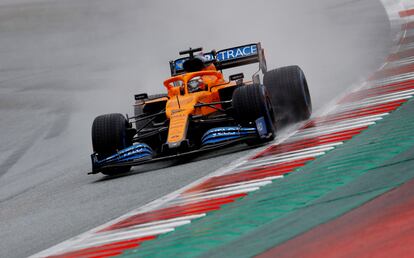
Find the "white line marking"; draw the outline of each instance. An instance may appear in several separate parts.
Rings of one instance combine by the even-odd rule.
[[[280,179],[284,177],[285,176],[281,175],[279,176],[272,176],[259,179],[247,181],[243,181],[236,183],[229,184],[220,186],[218,186],[210,189],[219,189],[231,187],[233,186],[244,185],[257,182],[272,181],[278,179]]]
[[[96,234],[93,237],[89,238],[91,244],[92,243],[105,240],[116,239],[119,237],[126,238],[135,238],[135,235],[150,232],[172,228],[182,225],[189,224],[192,220],[180,220],[146,227],[135,227],[135,225],[128,227],[123,228],[116,230],[108,231]]]
[[[286,152],[280,153],[275,155],[271,155],[272,158],[285,157],[293,155],[298,155],[309,153],[311,152],[328,151],[334,148],[334,147],[342,144],[341,142],[338,142],[334,143],[330,143],[322,145],[315,146],[311,147],[303,148],[297,150]],[[256,160],[264,160],[269,156],[264,156],[266,157],[263,157],[255,159]]]
[[[383,119],[383,115],[381,113],[380,115],[376,115],[358,118],[354,118],[349,120],[346,120],[338,121],[334,123],[322,123],[321,125],[314,127],[307,128],[299,131],[294,135],[300,135],[298,134],[304,132],[309,133],[318,132],[320,128],[320,130],[329,130],[333,128],[345,127],[351,125],[360,125],[369,122],[375,122]]]
[[[260,189],[259,187],[252,187],[248,188],[245,188],[237,190],[229,191],[224,192],[215,194],[207,194],[204,196],[196,197],[188,199],[185,197],[176,199],[170,202],[173,205],[186,204],[190,203],[195,202],[217,198],[224,197],[232,195],[246,193],[256,191]]]
[[[405,35],[401,38],[407,38],[413,36],[414,36],[414,30],[410,29],[411,30],[406,30],[404,31]],[[398,45],[398,46],[402,46],[400,45],[402,44]]]
[[[362,101],[350,104],[344,105],[339,106],[338,111],[341,112],[347,111],[360,108],[364,108],[373,107],[377,105],[384,104],[395,101],[408,99],[413,97],[412,96],[413,92],[409,93],[411,94],[401,94],[400,96],[386,97],[377,98],[376,100],[368,100],[368,101],[365,99]]]
[[[414,55],[413,57],[409,57],[401,59],[387,63],[390,65],[386,67],[388,68],[396,68],[402,66],[408,65],[414,63]],[[414,46],[414,43],[411,44]]]
[[[296,151],[289,153],[281,153],[276,155],[268,156],[267,156],[253,160],[249,162],[250,164],[259,163],[263,161],[273,160],[278,159],[283,159],[287,158],[300,157],[304,155],[308,155],[314,153],[325,152],[334,149],[334,147],[330,146],[328,147],[314,148],[304,149],[297,151]]]
[[[192,215],[179,217],[165,220],[159,220],[152,222],[136,225],[129,227],[130,228],[139,229],[137,228],[142,228],[159,225],[162,225],[170,223],[188,220],[192,220],[200,218],[206,216],[205,212],[200,214]],[[111,232],[110,230],[109,232]],[[102,233],[104,233],[103,231]],[[99,234],[101,234],[100,232]]]
[[[264,160],[259,160],[255,162],[252,161],[246,164],[239,167],[238,166],[238,170],[240,168],[247,169],[256,168],[260,166],[275,165],[280,163],[289,162],[301,159],[310,158],[312,158],[323,155],[326,153],[324,152],[319,152],[315,153],[312,153],[304,155],[287,158],[270,159]]]
[[[316,128],[324,128],[325,126],[329,126],[333,124],[343,124],[345,125],[349,123],[366,122],[374,122],[383,119],[383,116],[387,115],[389,113],[381,113],[383,114],[378,114],[362,117],[358,117],[347,120],[343,120],[327,123],[323,122],[320,126],[316,126]]]
[[[381,104],[398,100],[400,100],[412,98],[413,94],[414,94],[414,90],[410,90],[406,92],[408,93],[400,93],[400,92],[383,95],[373,97],[369,98],[365,98],[360,101],[347,104],[345,104],[338,106],[338,110],[341,111],[363,107],[367,107],[371,105],[380,104]]]
[[[130,231],[129,234],[122,235],[117,237],[113,237],[103,238],[101,239],[95,236],[93,236],[81,242],[76,243],[76,244],[71,246],[72,250],[77,250],[91,247],[98,246],[111,243],[130,239],[137,238],[152,236],[154,236],[171,232],[175,230],[175,228],[164,228],[162,229],[150,231],[142,231],[136,232]],[[186,224],[190,223],[192,221],[188,221]]]
[[[203,197],[214,196],[217,194],[232,192],[236,190],[240,190],[241,191],[244,189],[259,187],[269,184],[272,181],[263,181],[259,182],[255,182],[247,184],[238,185],[234,186],[230,186],[226,188],[222,188],[220,189],[200,192],[198,192],[191,194],[187,194],[183,195],[182,199],[189,200],[193,198]],[[204,189],[202,190],[206,190],[208,189]]]
[[[136,226],[132,226],[125,229],[114,231],[111,231],[99,233],[96,235],[110,235],[114,232],[125,231],[129,231],[133,229],[139,229],[148,228],[152,226],[161,225],[162,225],[166,226],[167,224],[172,225],[172,223],[187,221],[189,221],[200,218],[206,216],[205,212],[200,214],[180,217],[166,220],[161,220],[153,222],[141,224]],[[78,250],[86,248],[101,245],[97,243],[90,243],[90,245],[82,245],[86,242],[81,241],[77,241],[72,243],[72,246],[77,248],[76,249],[77,251]],[[115,241],[108,242],[110,243],[117,242],[117,240],[113,240]],[[71,251],[75,251],[75,249],[71,250]],[[93,239],[93,236],[92,238],[89,239]],[[187,224],[189,223],[184,223]]]
[[[355,129],[361,127],[369,126],[377,123],[371,121],[370,122],[358,123],[354,125],[340,127],[332,129],[325,130],[318,132],[313,132],[305,134],[298,134],[291,137],[287,143],[291,143],[292,142],[309,138],[321,137],[325,135],[328,135],[334,133],[339,133],[342,131],[350,130]]]
[[[414,48],[414,42],[407,42],[409,43],[404,43],[400,45],[399,51],[397,52],[391,53],[394,54],[401,54],[403,52],[408,51]],[[407,57],[399,60],[408,60],[405,62],[409,63],[413,63],[414,61],[412,60],[414,60],[412,56],[409,57]],[[408,61],[411,60],[411,62]]]
[[[409,72],[411,73],[400,74],[402,75],[397,75],[389,77],[383,79],[375,80],[374,80],[369,83],[376,85],[384,85],[389,84],[406,81],[406,80],[410,80],[414,78],[414,72]]]
[[[308,137],[314,135],[318,135],[329,134],[335,132],[343,131],[353,129],[370,125],[376,121],[380,120],[382,118],[370,118],[365,120],[359,121],[341,121],[342,123],[329,124],[318,127],[310,128],[303,130],[297,132],[293,137]]]
[[[215,194],[222,193],[232,192],[236,190],[242,190],[248,188],[260,187],[269,184],[270,181],[265,181],[253,182],[249,183],[245,182],[245,184],[235,185],[231,185],[227,187],[222,186],[224,187],[214,190],[205,191],[208,190],[204,188],[202,192],[196,192],[191,194],[187,194],[183,195],[183,198],[190,199],[194,197],[194,198],[206,196],[210,196],[208,195],[214,196]]]

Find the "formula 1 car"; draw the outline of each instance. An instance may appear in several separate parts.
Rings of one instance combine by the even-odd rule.
[[[190,49],[178,53],[184,57],[170,62],[171,77],[163,82],[168,94],[149,95],[145,93],[135,95],[135,113],[133,117],[126,117],[121,114],[107,114],[96,117],[92,126],[92,142],[94,152],[91,156],[92,160],[92,173],[102,172],[108,176],[129,171],[132,166],[160,160],[183,156],[223,147],[231,144],[243,142],[252,145],[271,141],[275,138],[277,130],[282,126],[309,118],[312,110],[311,100],[305,75],[298,66],[288,66],[268,71],[263,50],[260,43],[255,43],[201,54],[202,48]],[[258,62],[259,68],[250,81],[244,81],[244,73],[237,73],[229,76],[227,81],[223,74],[223,70]],[[259,71],[263,72],[263,83],[260,79]]]

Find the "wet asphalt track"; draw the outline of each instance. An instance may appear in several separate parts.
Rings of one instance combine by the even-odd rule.
[[[144,91],[155,93],[163,91],[161,81],[168,76],[168,60],[175,57],[178,51],[189,46],[204,46],[206,50],[230,47],[234,45],[260,41],[265,49],[269,68],[297,63],[303,68],[308,78],[315,108],[319,108],[359,79],[378,67],[389,50],[390,30],[386,14],[378,0],[346,0],[210,1],[207,5],[205,1],[61,0],[0,0],[0,257],[24,257],[42,250],[105,222],[177,189],[229,163],[248,152],[222,153],[218,156],[183,164],[165,163],[137,168],[129,175],[112,179],[99,175],[89,176],[90,128],[93,118],[101,113],[116,112],[126,113],[132,110],[133,94]]]

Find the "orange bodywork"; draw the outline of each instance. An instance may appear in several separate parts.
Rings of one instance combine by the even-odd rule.
[[[195,115],[201,115],[205,116],[215,112],[222,107],[219,103],[213,106],[217,108],[213,108],[208,106],[198,107],[194,107],[198,104],[206,104],[220,101],[219,90],[225,87],[230,87],[235,86],[235,82],[226,82],[223,77],[223,74],[215,69],[214,65],[211,65],[201,71],[188,73],[172,77],[164,81],[164,85],[168,90],[169,99],[166,105],[166,115],[170,122],[167,143],[172,147],[178,146],[182,141],[186,139],[187,130],[190,116]],[[189,92],[188,82],[194,78],[198,78],[202,81],[200,89],[195,92]]]

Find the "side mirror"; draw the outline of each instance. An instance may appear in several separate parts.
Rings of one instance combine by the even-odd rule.
[[[239,74],[234,74],[229,76],[229,80],[231,81],[235,81],[244,79],[244,74],[242,73],[237,73]]]
[[[237,86],[238,85],[242,85],[243,84],[244,74],[242,73],[237,73],[239,74],[230,75],[229,78],[230,81],[236,81]]]
[[[148,98],[148,94],[146,93],[141,93],[143,94],[138,94],[134,95],[135,100],[143,100]]]

